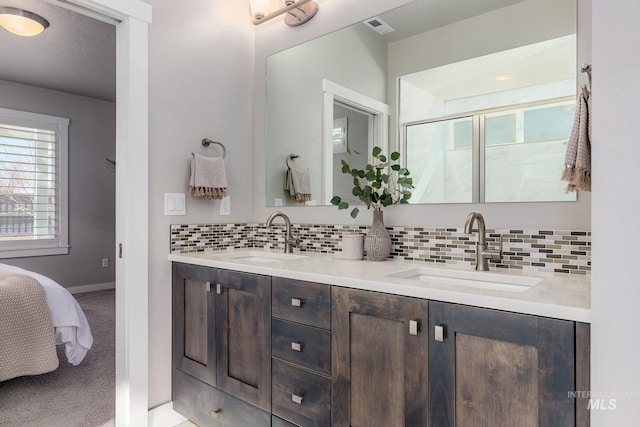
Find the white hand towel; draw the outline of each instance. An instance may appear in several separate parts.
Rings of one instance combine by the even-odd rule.
[[[566,192],[575,191],[591,191],[591,95],[589,91],[581,91],[578,97],[573,127],[568,143],[565,158],[565,168],[561,179],[568,182],[567,188]]]
[[[188,194],[206,199],[223,199],[227,194],[227,181],[224,160],[221,156],[212,158],[192,153],[190,184]]]
[[[288,191],[292,200],[297,203],[303,203],[311,200],[311,195],[310,176],[309,169],[288,168],[285,177],[285,182],[284,189]]]

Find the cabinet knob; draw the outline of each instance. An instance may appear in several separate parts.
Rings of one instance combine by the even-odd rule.
[[[292,298],[291,301],[291,305],[295,307],[301,307],[302,303],[302,300],[298,298]]]
[[[445,330],[443,325],[436,325],[435,328],[434,333],[434,337],[435,341],[440,342],[444,342]]]
[[[291,395],[291,399],[294,403],[301,404],[302,404],[303,400],[303,397],[299,395],[293,394]]]
[[[221,414],[222,410],[223,409],[217,409],[215,410],[211,410],[210,412],[210,416],[213,417],[217,417]]]
[[[292,342],[291,345],[292,350],[300,352],[302,351],[302,344],[298,342]]]
[[[412,335],[417,336],[419,331],[419,321],[417,320],[410,320],[409,323],[409,334]]]

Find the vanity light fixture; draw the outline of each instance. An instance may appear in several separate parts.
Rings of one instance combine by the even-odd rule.
[[[34,13],[20,9],[11,7],[0,7],[0,26],[12,33],[21,36],[34,36],[39,34],[49,27],[49,22],[42,17]]]
[[[281,0],[285,5],[272,12],[268,11],[270,0],[250,0],[250,7],[254,25],[258,25],[286,13],[284,21],[287,25],[292,27],[301,25],[313,18],[318,10],[318,5],[311,0]]]

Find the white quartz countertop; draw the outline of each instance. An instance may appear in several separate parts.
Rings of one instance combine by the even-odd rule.
[[[278,256],[281,252],[266,251],[251,249],[212,251],[182,254],[171,254],[167,257],[170,261],[307,281],[453,303],[582,322],[590,322],[590,297],[591,291],[590,278],[585,276],[500,269],[491,268],[491,272],[473,272],[473,266],[451,266],[431,263],[396,260],[390,260],[381,262],[341,259],[339,254],[298,253],[301,257],[283,260],[267,258],[271,256]],[[466,282],[448,278],[431,277],[428,281],[392,276],[409,269],[422,269],[437,273],[441,272],[465,275],[470,273],[476,276],[486,274],[515,281],[528,280],[534,276],[542,281],[524,291],[505,290],[461,285]]]

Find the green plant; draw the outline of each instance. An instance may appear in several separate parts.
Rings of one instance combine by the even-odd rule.
[[[372,161],[366,165],[364,170],[353,168],[351,164],[351,153],[349,149],[349,162],[342,160],[342,173],[349,174],[353,177],[353,185],[352,194],[366,205],[368,209],[380,210],[384,207],[394,204],[407,204],[411,196],[412,182],[409,171],[401,166],[399,162],[400,156],[399,152],[392,152],[387,160],[380,147],[374,147],[372,151]],[[337,206],[340,211],[349,208],[349,203],[338,196],[334,196],[331,200],[332,204]],[[356,218],[359,212],[359,207],[354,207],[351,212],[351,217]]]

